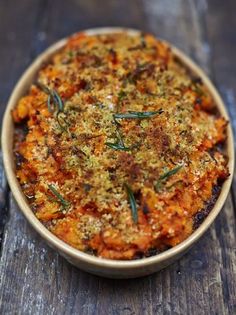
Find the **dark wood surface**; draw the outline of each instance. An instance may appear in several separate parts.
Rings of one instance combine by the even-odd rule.
[[[1,250],[0,273],[0,314],[101,314],[128,315],[171,314],[215,315],[236,314],[236,215],[235,180],[224,208],[213,225],[197,244],[182,259],[159,273],[144,278],[129,280],[109,280],[90,275],[75,268],[48,247],[40,237],[32,229],[23,217],[8,190],[2,167],[0,165],[0,236]],[[53,42],[76,31],[97,26],[123,26],[136,28],[151,32],[171,42],[187,53],[208,73],[219,89],[229,110],[233,124],[236,129],[236,64],[235,60],[236,50],[236,0],[108,0],[104,1],[88,0],[51,1],[47,0],[0,0],[0,115],[2,115],[12,89],[23,71],[40,52]]]

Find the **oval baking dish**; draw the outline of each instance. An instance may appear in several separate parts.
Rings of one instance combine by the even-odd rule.
[[[208,215],[196,230],[186,239],[179,244],[156,255],[135,260],[113,260],[94,256],[81,251],[69,245],[61,240],[48,230],[37,218],[31,209],[16,177],[15,172],[15,164],[13,152],[14,125],[12,117],[12,111],[16,106],[21,97],[25,95],[36,78],[38,72],[44,64],[50,60],[52,56],[66,45],[67,39],[63,39],[52,46],[39,56],[26,71],[21,78],[15,88],[9,100],[4,117],[2,131],[2,143],[3,157],[7,178],[13,194],[20,208],[27,219],[40,235],[55,249],[70,262],[77,267],[89,272],[102,276],[116,278],[128,278],[148,275],[165,267],[173,262],[186,252],[201,236],[208,228],[214,220],[221,209],[227,197],[230,188],[234,166],[234,147],[232,131],[230,125],[227,126],[227,136],[224,148],[225,153],[228,159],[228,169],[230,174],[223,184],[219,195],[213,207]],[[184,66],[192,74],[201,80],[211,95],[221,116],[229,121],[229,117],[222,101],[218,93],[210,81],[199,67],[186,56],[176,48],[168,44],[171,48],[173,54]],[[141,33],[138,31],[129,29],[113,28],[100,28],[83,31],[88,35],[94,35],[124,32],[132,36]],[[157,114],[157,112],[146,112],[150,115]],[[129,115],[134,115],[135,112],[129,112]],[[52,186],[54,194],[58,194]],[[163,113],[160,109],[158,114]],[[117,118],[123,118],[118,115]],[[175,170],[180,169],[178,166]]]

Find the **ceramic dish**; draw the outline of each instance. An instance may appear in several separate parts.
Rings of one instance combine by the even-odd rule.
[[[4,117],[2,131],[2,145],[4,164],[9,184],[13,194],[21,210],[29,222],[35,229],[47,242],[52,247],[56,250],[71,263],[81,269],[97,275],[114,278],[129,278],[147,275],[162,269],[176,260],[184,254],[202,235],[209,227],[220,211],[227,197],[231,184],[234,165],[234,147],[232,131],[229,123],[227,129],[227,138],[225,146],[225,152],[229,159],[228,166],[230,174],[229,178],[224,182],[219,196],[213,208],[202,224],[184,241],[178,245],[166,251],[151,257],[128,261],[111,260],[97,257],[87,254],[76,249],[63,242],[49,231],[36,217],[30,208],[17,180],[14,170],[15,166],[13,155],[13,136],[14,126],[11,114],[12,109],[14,108],[21,97],[26,94],[31,84],[35,79],[38,72],[44,62],[50,60],[51,56],[65,45],[67,39],[63,39],[50,47],[36,59],[19,80],[9,100]],[[218,93],[212,84],[200,68],[185,55],[176,48],[170,45],[173,52],[192,73],[201,78],[204,84],[208,89],[213,98],[218,109],[222,116],[229,120],[229,117],[222,101]],[[132,35],[139,31],[129,29],[113,28],[99,28],[85,31],[87,35],[110,33],[124,31]]]

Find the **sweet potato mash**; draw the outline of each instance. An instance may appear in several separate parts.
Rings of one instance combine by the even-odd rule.
[[[200,78],[194,76],[173,54],[168,45],[148,34],[132,35],[125,33],[119,33],[91,36],[79,33],[70,38],[64,48],[53,56],[50,61],[42,66],[37,78],[26,96],[21,99],[12,113],[15,124],[15,138],[14,147],[17,177],[35,215],[55,235],[77,249],[103,258],[128,260],[152,255],[178,244],[188,237],[203,218],[202,213],[207,214],[206,208],[211,200],[215,200],[221,184],[228,177],[227,159],[222,152],[221,147],[226,138],[227,121],[217,113],[214,102]]]

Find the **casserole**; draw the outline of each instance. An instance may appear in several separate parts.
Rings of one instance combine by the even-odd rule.
[[[43,62],[48,61],[55,52],[59,50],[65,45],[66,41],[63,40],[50,48],[35,61],[19,82],[10,99],[4,119],[3,128],[3,144],[4,164],[6,169],[8,180],[14,195],[23,212],[31,223],[50,244],[58,249],[71,262],[81,268],[96,274],[113,277],[133,277],[147,274],[160,269],[173,261],[183,253],[193,242],[197,240],[200,236],[207,228],[220,210],[226,197],[230,186],[231,176],[224,182],[219,196],[213,208],[208,216],[192,235],[178,245],[164,252],[149,258],[144,258],[133,261],[113,261],[83,253],[69,246],[57,238],[44,227],[36,218],[30,209],[28,204],[20,188],[14,173],[14,162],[12,154],[13,128],[10,112],[15,107],[21,96],[25,95],[30,85],[35,79],[38,71],[41,67]],[[204,84],[208,89],[221,115],[228,119],[225,109],[219,96],[209,81],[197,66],[175,48],[172,47],[173,54],[189,69],[198,77],[200,77]],[[227,131],[226,153],[229,159],[228,166],[230,174],[232,174],[233,166],[233,145],[232,132],[228,124]],[[99,29],[94,31],[87,31],[87,35],[99,34],[116,33],[123,30],[113,29]],[[135,35],[137,31],[125,30],[128,34]],[[8,134],[8,142],[4,135]]]

